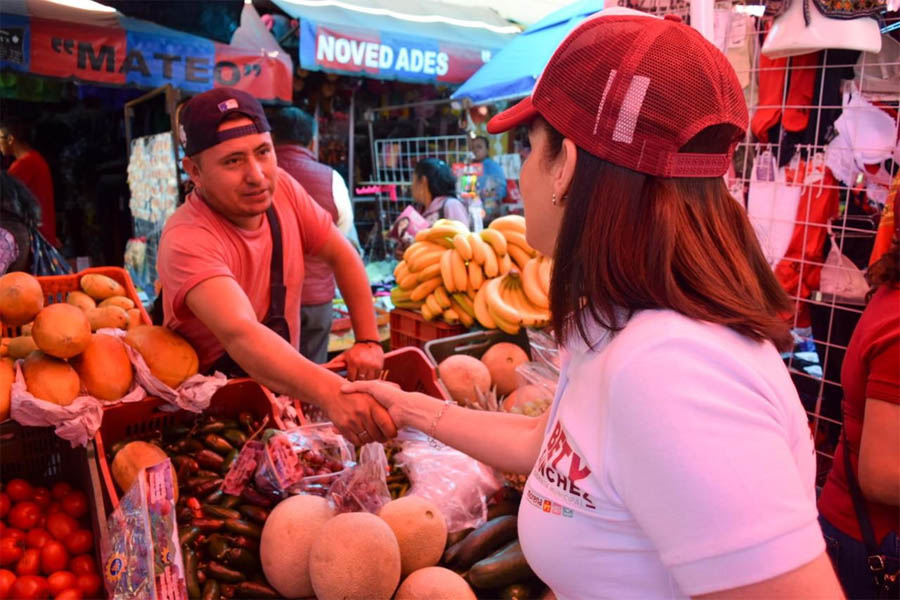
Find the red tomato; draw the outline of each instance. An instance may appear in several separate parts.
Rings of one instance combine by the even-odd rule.
[[[76,575],[93,574],[97,573],[97,567],[93,556],[88,554],[84,554],[72,558],[67,569]]]
[[[53,600],[82,600],[84,597],[82,590],[76,587],[74,587],[65,590],[55,596]]]
[[[0,598],[9,598],[12,585],[13,585],[16,579],[16,576],[13,572],[6,569],[0,569]]]
[[[8,495],[4,492],[0,492],[0,518],[5,518],[11,507],[11,501]]]
[[[19,576],[11,587],[10,594],[12,598],[31,600],[45,599],[49,597],[48,585],[46,581],[43,577],[33,576]]]
[[[86,515],[88,510],[87,502],[88,503],[87,497],[82,491],[75,491],[71,492],[62,499],[61,504],[64,511],[74,518],[78,519]]]
[[[72,490],[72,486],[69,484],[64,482],[60,482],[53,485],[51,492],[52,498],[55,500],[60,500],[70,493]]]
[[[100,590],[102,582],[98,574],[92,573],[90,574],[85,574],[77,576],[77,586],[83,593],[83,594],[89,598],[95,598]]]
[[[0,538],[0,566],[11,566],[17,564],[24,554],[24,549],[22,540],[17,539],[13,537]]]
[[[61,571],[67,568],[69,560],[69,555],[64,545],[58,541],[53,540],[47,542],[41,549],[41,567],[44,574],[49,575],[57,571]]]
[[[9,523],[14,527],[23,530],[29,530],[37,526],[42,515],[40,508],[37,504],[31,501],[23,501],[13,506],[8,516]]]
[[[55,596],[67,589],[76,587],[76,575],[69,571],[57,571],[47,578],[49,587],[50,595]]]
[[[46,528],[53,537],[59,541],[63,541],[79,528],[77,521],[70,516],[62,512],[58,512],[47,517]]]
[[[59,501],[52,501],[44,510],[45,515],[49,516],[56,513],[62,512],[62,507]]]
[[[71,534],[69,537],[64,540],[65,546],[71,554],[76,555],[88,553],[93,547],[93,535],[90,530],[80,529]]]
[[[40,572],[40,564],[41,550],[35,549],[27,549],[16,565],[16,572],[20,577],[26,575],[38,575]]]
[[[24,543],[26,536],[25,532],[13,527],[6,527],[4,530],[3,537],[11,537]]]
[[[51,501],[51,497],[49,489],[45,487],[35,487],[33,493],[32,501],[38,504],[41,508],[45,508],[49,505]]]
[[[12,502],[19,502],[32,499],[33,493],[33,487],[26,480],[17,478],[9,481],[6,486],[6,492]]]
[[[30,548],[42,548],[46,542],[53,539],[51,535],[44,529],[39,528],[35,528],[26,533],[26,545]]]

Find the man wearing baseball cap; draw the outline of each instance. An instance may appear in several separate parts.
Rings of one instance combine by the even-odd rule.
[[[180,111],[178,133],[186,154],[182,164],[194,184],[194,190],[166,223],[160,242],[157,265],[162,286],[165,325],[183,335],[198,352],[201,370],[219,370],[231,376],[248,375],[272,390],[320,407],[349,440],[356,444],[386,440],[397,433],[388,413],[365,394],[340,396],[339,389],[345,379],[309,361],[298,352],[300,303],[306,255],[319,257],[330,265],[350,311],[357,342],[345,355],[350,380],[377,378],[383,363],[368,278],[358,254],[334,225],[329,214],[316,204],[295,179],[277,166],[269,124],[259,102],[247,93],[231,89],[214,89],[192,98]]]

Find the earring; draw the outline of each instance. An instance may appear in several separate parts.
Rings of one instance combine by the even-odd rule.
[[[557,194],[553,193],[551,199],[552,204],[555,206],[558,204]]]

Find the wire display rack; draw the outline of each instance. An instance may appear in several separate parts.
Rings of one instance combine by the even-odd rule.
[[[380,139],[373,141],[373,166],[377,184],[395,184],[408,187],[411,183],[413,171],[417,162],[425,158],[437,158],[449,164],[464,162],[468,153],[468,138],[463,135],[446,136]]]

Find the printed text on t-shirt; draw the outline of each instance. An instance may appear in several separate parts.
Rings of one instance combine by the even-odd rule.
[[[552,490],[563,492],[563,496],[568,503],[594,510],[596,506],[587,492],[579,488],[575,483],[589,476],[592,471],[584,460],[569,444],[567,434],[558,420],[535,467],[536,476]],[[568,471],[565,470],[568,461]]]

